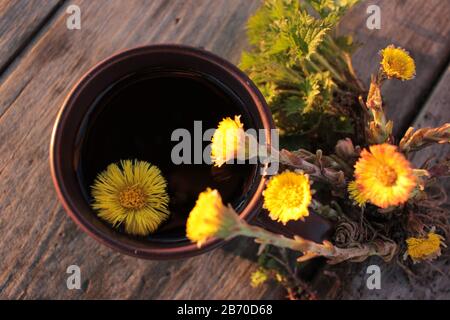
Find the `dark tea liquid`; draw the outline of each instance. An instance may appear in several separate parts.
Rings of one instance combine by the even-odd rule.
[[[172,132],[178,128],[185,128],[191,132],[191,163],[194,161],[194,120],[202,121],[203,131],[215,127],[224,117],[240,115],[245,128],[253,127],[249,116],[239,98],[231,91],[216,81],[203,75],[187,71],[163,70],[153,71],[129,76],[113,85],[101,95],[92,106],[80,132],[80,145],[78,167],[79,179],[88,201],[92,201],[90,189],[96,176],[110,164],[127,159],[136,159],[146,161],[159,167],[168,183],[168,190],[170,198],[170,218],[153,234],[147,237],[148,241],[168,242],[185,241],[185,225],[188,214],[194,205],[199,193],[210,187],[219,190],[225,204],[231,203],[238,211],[247,199],[249,188],[257,172],[255,165],[245,164],[225,165],[219,169],[207,164],[190,164],[176,165],[171,162],[171,150],[178,142],[171,142]],[[203,142],[203,149],[211,142]]]

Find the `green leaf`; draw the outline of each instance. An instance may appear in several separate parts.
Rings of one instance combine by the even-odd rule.
[[[320,79],[317,75],[313,75],[307,78],[306,78],[304,82],[300,84],[300,91],[303,97],[304,105],[304,107],[302,111],[304,113],[311,112],[316,101],[321,92],[319,83]]]
[[[328,33],[331,29],[327,27],[323,26],[323,24],[317,21],[310,21],[309,25],[299,27],[294,40],[297,45],[297,53],[299,59],[303,58],[310,59],[311,55],[317,52],[317,49],[322,42],[324,38]]]
[[[291,40],[284,35],[280,35],[275,41],[271,47],[270,51],[268,52],[271,54],[277,54],[284,51],[289,50],[290,46],[291,46],[290,41]]]
[[[305,101],[299,97],[295,96],[290,96],[285,100],[284,105],[284,109],[287,115],[289,116],[296,113],[303,113],[303,111],[305,107]]]
[[[309,4],[322,18],[326,17],[332,13],[336,13],[340,15],[344,14],[346,11],[358,2],[358,0],[305,0],[305,2]]]
[[[332,107],[336,89],[349,90],[345,85],[352,82],[347,79],[351,73],[348,69],[348,55],[355,49],[351,37],[342,36],[338,37],[334,36],[334,29],[347,9],[357,1],[355,0],[264,0],[263,5],[248,21],[247,29],[251,50],[242,54],[240,66],[257,85],[263,94],[271,109],[280,132],[287,135],[308,132],[312,128],[317,127],[317,123],[325,115],[333,115]],[[336,126],[337,130],[347,130],[343,123]],[[336,127],[330,126],[331,130]]]

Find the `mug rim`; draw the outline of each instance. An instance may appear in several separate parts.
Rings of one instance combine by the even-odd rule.
[[[108,67],[125,59],[129,59],[136,55],[159,52],[168,52],[183,55],[190,55],[216,65],[233,78],[251,97],[257,109],[257,114],[263,125],[264,129],[271,129],[275,127],[270,111],[262,94],[248,76],[232,63],[206,50],[178,44],[157,44],[137,47],[120,51],[102,60],[88,70],[72,87],[65,99],[57,115],[51,136],[49,161],[52,179],[58,197],[66,212],[71,218],[83,231],[96,240],[112,249],[134,257],[155,260],[164,260],[190,257],[204,253],[225,244],[226,240],[212,238],[208,240],[199,249],[194,242],[175,247],[153,248],[141,248],[124,242],[103,232],[89,221],[79,209],[69,193],[65,184],[60,151],[62,136],[71,109],[76,106],[73,102],[95,77],[105,71]],[[252,196],[239,216],[249,222],[262,207],[262,194],[267,178],[262,175],[259,183]],[[266,143],[270,146],[270,134],[266,138]]]

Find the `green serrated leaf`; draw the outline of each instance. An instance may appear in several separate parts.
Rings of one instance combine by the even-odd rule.
[[[334,36],[334,29],[347,9],[358,0],[264,0],[263,4],[247,24],[249,40],[252,46],[251,51],[243,53],[240,66],[257,85],[268,102],[281,133],[288,135],[306,132],[315,127],[323,115],[333,115],[331,106],[337,89],[348,90],[348,83],[352,83],[352,79],[348,80],[351,75],[348,68],[349,57],[355,46],[350,36]],[[332,128],[343,132],[349,128],[340,123]]]

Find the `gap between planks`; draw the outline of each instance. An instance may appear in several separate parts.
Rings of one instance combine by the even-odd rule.
[[[22,43],[20,45],[15,51],[5,62],[0,68],[0,86],[3,81],[3,79],[7,78],[9,74],[20,61],[23,56],[31,49],[36,42],[46,31],[57,18],[61,13],[64,9],[64,5],[69,0],[60,0],[49,12]]]

